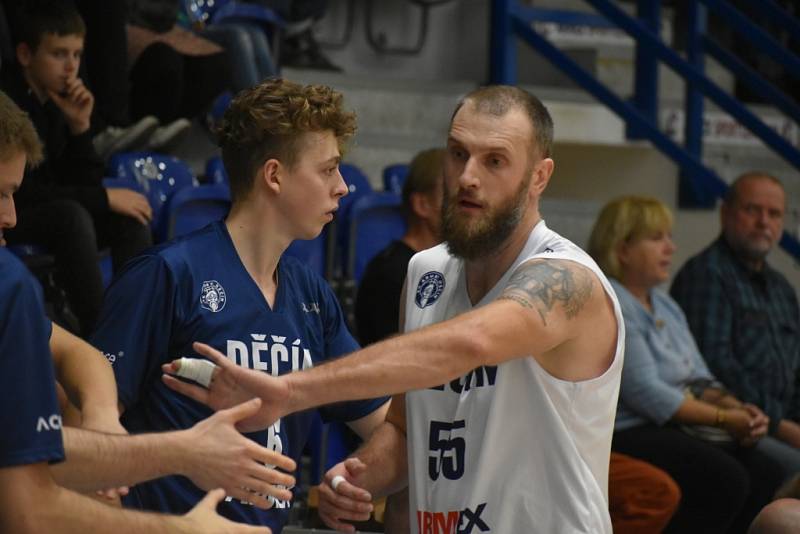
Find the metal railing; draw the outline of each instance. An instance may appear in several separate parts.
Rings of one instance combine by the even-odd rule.
[[[637,0],[637,16],[631,16],[611,0],[585,0],[598,14],[537,8],[523,5],[517,0],[492,0],[491,74],[493,83],[515,84],[517,80],[516,39],[521,38],[563,73],[623,119],[629,139],[646,139],[676,163],[681,172],[678,203],[684,207],[711,207],[728,189],[727,183],[702,162],[704,98],[708,98],[737,121],[778,155],[800,170],[800,151],[741,103],[705,75],[705,54],[711,56],[759,96],[796,122],[800,122],[800,107],[797,102],[713,39],[706,30],[709,12],[725,21],[727,25],[756,49],[779,62],[790,76],[800,80],[800,59],[725,0],[684,0],[688,11],[686,59],[663,42],[660,35],[662,6],[660,0]],[[571,25],[621,29],[636,41],[634,94],[630,102],[621,98],[537,31],[533,23],[543,21]],[[663,62],[686,81],[684,140],[681,145],[660,130],[658,123],[658,62]],[[760,14],[800,43],[800,24],[772,0],[759,0]],[[800,258],[800,243],[785,231],[780,245],[796,258]]]

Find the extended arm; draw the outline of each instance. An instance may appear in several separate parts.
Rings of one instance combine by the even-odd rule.
[[[616,339],[616,323],[611,306],[599,282],[588,269],[573,262],[557,260],[533,260],[520,266],[502,296],[492,303],[449,320],[372,345],[347,357],[310,369],[276,378],[241,368],[210,347],[196,344],[195,349],[218,365],[209,389],[185,383],[169,376],[163,377],[168,386],[216,409],[220,409],[255,395],[264,399],[264,407],[258,417],[245,422],[246,428],[263,428],[284,414],[348,399],[363,399],[441,385],[482,365],[496,365],[513,359],[532,355],[553,375],[566,380],[580,380],[600,375],[610,364]],[[174,373],[178,365],[174,362],[163,367],[165,372]]]
[[[87,491],[122,485],[128,485],[172,474],[178,474],[188,477],[199,487],[206,490],[222,487],[228,495],[252,502],[261,508],[269,508],[267,497],[254,494],[244,488],[283,500],[291,500],[291,492],[273,485],[294,486],[294,478],[264,465],[275,465],[287,471],[293,471],[296,467],[291,459],[264,448],[239,433],[234,427],[237,422],[256,413],[261,405],[257,398],[247,403],[218,413],[187,430],[129,436],[118,436],[64,427],[63,434],[67,461],[50,467],[58,484],[80,491]]]
[[[244,534],[258,532],[266,534],[268,530],[233,523],[218,516],[215,512],[216,505],[224,496],[223,491],[217,490],[209,494],[188,515],[180,517],[131,511],[108,506],[60,487],[54,481],[45,463],[0,468],[0,493],[3,497],[0,501],[0,532],[12,532],[16,534],[37,534],[43,532],[57,532],[65,534],[84,534],[88,532],[113,532],[117,534],[137,534],[143,532],[150,534],[174,533],[178,534],[227,532]]]

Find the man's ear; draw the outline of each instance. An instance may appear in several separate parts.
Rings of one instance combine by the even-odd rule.
[[[280,194],[285,172],[285,167],[276,159],[270,157],[260,168],[258,178],[267,188],[275,194]]]
[[[540,196],[547,186],[554,170],[554,161],[550,158],[544,158],[534,167],[532,179],[531,179],[533,187],[537,194],[537,196]]]
[[[19,42],[16,47],[16,57],[19,64],[23,67],[27,67],[30,65],[33,54],[33,50],[31,48],[28,44],[24,42]]]
[[[416,217],[423,220],[429,218],[433,207],[433,203],[430,195],[420,192],[412,192],[409,197],[411,208]]]

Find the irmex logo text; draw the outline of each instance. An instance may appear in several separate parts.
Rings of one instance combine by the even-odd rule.
[[[418,530],[419,534],[471,534],[479,532],[492,532],[489,526],[481,517],[487,503],[482,503],[473,510],[466,508],[462,511],[437,512],[423,511],[417,510]]]

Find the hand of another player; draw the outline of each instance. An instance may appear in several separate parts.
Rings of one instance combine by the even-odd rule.
[[[215,489],[208,492],[204,498],[189,512],[181,519],[183,528],[179,532],[190,532],[194,534],[271,534],[271,530],[266,527],[257,527],[233,522],[220,516],[216,512],[216,507],[225,496],[223,489]]]
[[[236,426],[240,431],[251,432],[267,428],[284,414],[289,397],[289,389],[285,382],[266,373],[243,368],[235,364],[218,351],[207,345],[196,342],[193,345],[194,350],[207,358],[216,365],[208,388],[182,381],[170,375],[177,374],[180,367],[180,359],[161,366],[164,373],[162,379],[168,387],[216,410],[226,409],[256,397],[262,398],[261,409],[254,415],[239,421]]]
[[[366,466],[359,458],[349,458],[331,468],[326,474],[322,483],[319,487],[319,505],[318,512],[320,517],[328,527],[343,532],[355,532],[355,526],[342,521],[364,521],[368,520],[373,509],[371,494],[359,486],[361,476],[366,472]],[[343,477],[334,490],[332,483],[335,477]]]
[[[267,495],[287,502],[293,497],[289,489],[295,485],[294,477],[278,470],[274,466],[288,472],[294,471],[297,467],[292,459],[269,449],[242,435],[235,427],[236,423],[257,413],[261,405],[261,399],[255,398],[232,408],[220,411],[184,432],[184,446],[182,451],[183,465],[179,466],[179,471],[201,489],[208,490],[219,487],[223,488],[227,495],[253,504],[260,508],[266,509],[272,507]]]
[[[147,225],[152,219],[152,209],[149,202],[145,196],[138,192],[127,188],[106,188],[106,192],[110,209],[114,212],[134,218],[143,225]]]
[[[63,114],[72,134],[77,135],[84,133],[89,129],[91,115],[94,103],[94,98],[92,94],[85,86],[80,78],[76,78],[66,82],[65,91],[60,94],[48,89],[48,94],[50,98]]]

